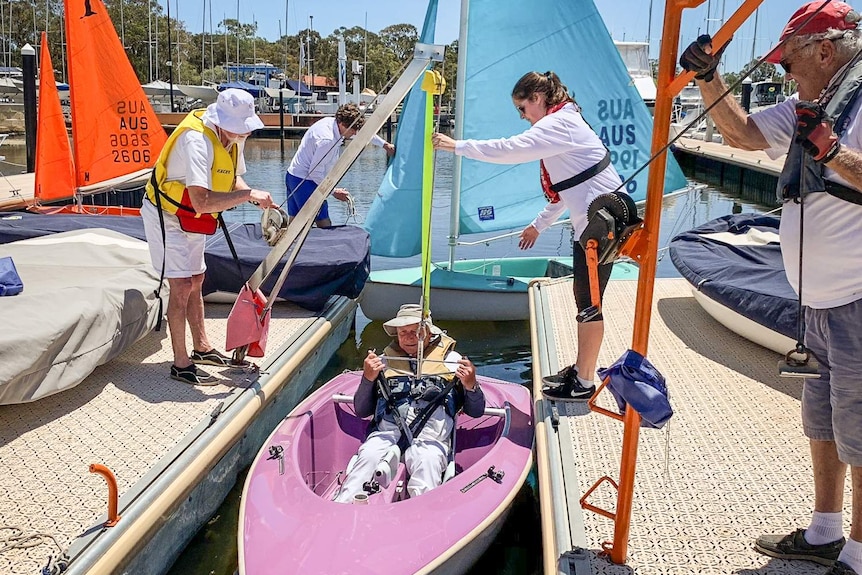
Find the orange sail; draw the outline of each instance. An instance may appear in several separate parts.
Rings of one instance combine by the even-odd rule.
[[[39,96],[36,149],[35,174],[35,197],[42,202],[72,198],[75,191],[75,175],[73,161],[64,118],[54,77],[51,58],[49,52],[46,32],[42,32],[41,43]]]
[[[87,186],[152,167],[167,137],[150,104],[128,59],[102,0],[64,0],[65,7],[74,152],[78,187]]]

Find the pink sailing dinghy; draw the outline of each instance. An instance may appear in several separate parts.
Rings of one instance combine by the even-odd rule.
[[[494,540],[515,497],[532,467],[533,431],[532,404],[528,388],[478,375],[486,400],[486,415],[476,418],[459,415],[455,436],[455,475],[438,488],[411,499],[406,493],[407,473],[401,462],[390,485],[367,498],[366,505],[331,502],[350,460],[366,436],[370,422],[356,417],[351,399],[360,382],[361,372],[345,372],[328,382],[295,408],[263,445],[248,474],[243,491],[238,538],[240,575],[289,574],[364,574],[465,573]]]

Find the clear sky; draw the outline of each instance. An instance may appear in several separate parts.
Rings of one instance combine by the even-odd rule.
[[[411,23],[421,29],[427,0],[370,0],[364,3],[352,0],[231,0],[171,0],[171,17],[179,17],[191,32],[201,32],[204,22],[204,6],[211,6],[213,26],[225,18],[238,18],[245,23],[257,21],[260,36],[274,41],[282,33],[293,34],[308,27],[313,15],[313,29],[326,36],[341,26],[349,27],[360,26],[374,32],[392,24]],[[593,0],[614,40],[646,40],[649,32],[651,43],[651,57],[657,57],[665,0]],[[788,18],[806,0],[764,0],[758,12],[756,36],[753,17],[738,31],[726,53],[725,67],[727,71],[736,71],[751,59],[753,45],[756,58],[765,53],[777,39]],[[683,19],[682,46],[695,39],[699,32],[716,31],[723,18],[729,18],[742,0],[705,0],[698,8],[687,10]],[[438,0],[437,42],[447,44],[457,38],[459,28],[460,0]],[[650,3],[653,7],[652,26],[648,25]],[[519,1],[523,9],[529,7],[529,0]],[[861,0],[848,0],[853,5]],[[164,8],[167,0],[159,0]],[[206,18],[209,28],[209,9]]]

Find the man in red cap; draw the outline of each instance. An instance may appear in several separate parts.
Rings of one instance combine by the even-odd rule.
[[[832,566],[827,575],[862,574],[862,329],[862,229],[862,115],[859,110],[862,103],[862,30],[858,29],[861,16],[846,3],[831,0],[816,0],[801,7],[791,17],[766,61],[779,64],[798,85],[798,93],[773,107],[748,115],[733,98],[722,98],[727,87],[715,72],[724,46],[714,51],[710,36],[701,36],[684,51],[679,62],[687,71],[693,71],[707,106],[721,99],[711,113],[727,144],[747,150],[765,150],[771,158],[787,155],[778,183],[777,196],[783,207],[780,230],[781,247],[787,278],[805,306],[805,346],[819,364],[817,376],[804,379],[802,398],[802,424],[810,446],[814,476],[814,511],[809,526],[784,536],[767,534],[757,539],[755,548],[766,555],[784,559],[802,559]],[[848,465],[851,469],[853,500],[849,541],[844,539],[843,505],[844,485]]]

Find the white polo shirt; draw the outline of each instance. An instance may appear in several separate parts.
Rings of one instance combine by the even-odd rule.
[[[341,138],[335,117],[325,117],[312,124],[304,134],[296,153],[292,159],[287,171],[295,177],[310,180],[318,184],[322,181],[335,165],[341,154],[343,148]],[[375,134],[370,142],[375,146],[381,147],[387,142]]]

